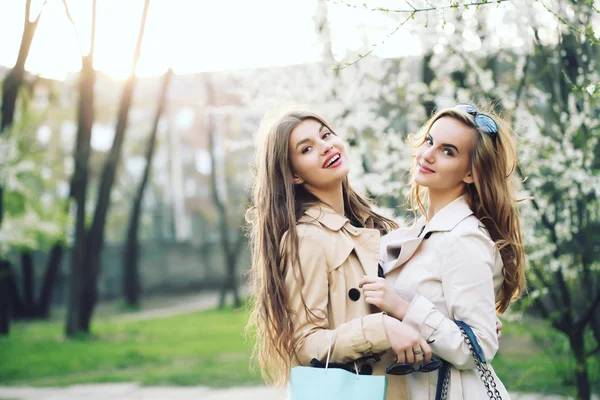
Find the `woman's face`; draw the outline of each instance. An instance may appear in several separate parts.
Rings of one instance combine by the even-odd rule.
[[[299,124],[291,133],[289,144],[289,156],[293,173],[294,184],[302,184],[311,192],[333,189],[337,189],[349,171],[349,163],[343,141],[318,120],[308,119]]]
[[[414,179],[416,183],[435,191],[452,190],[473,182],[471,171],[471,153],[476,143],[477,138],[475,130],[455,119],[448,117],[442,117],[433,124],[422,145],[417,149],[416,156],[417,167]]]

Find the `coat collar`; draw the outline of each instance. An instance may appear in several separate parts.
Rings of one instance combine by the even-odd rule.
[[[450,231],[463,220],[473,214],[473,213],[467,202],[467,195],[462,195],[444,207],[427,223],[422,216],[417,223],[419,230],[425,225],[422,235],[432,232],[437,232]]]
[[[349,220],[336,212],[330,207],[324,204],[317,204],[308,208],[300,219],[299,222],[308,222],[316,220],[329,229],[333,231],[339,231]]]
[[[317,222],[332,232],[340,232],[342,235],[336,235],[332,242],[327,244],[325,254],[329,268],[334,269],[341,265],[354,250],[359,260],[365,274],[371,276],[377,276],[377,263],[379,256],[378,251],[380,235],[378,230],[371,228],[358,228],[352,225],[349,219],[337,213],[330,207],[325,204],[321,203],[308,208],[298,222],[308,224]],[[367,225],[371,224],[368,218],[363,224]]]
[[[389,233],[382,238],[380,250],[380,260],[386,275],[405,263],[416,251],[427,234],[431,232],[437,232],[450,231],[463,220],[471,215],[472,212],[467,202],[467,198],[463,195],[447,205],[435,215],[428,224],[422,216],[412,228],[402,228]]]

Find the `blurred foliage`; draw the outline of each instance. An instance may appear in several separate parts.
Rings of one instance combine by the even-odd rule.
[[[22,90],[19,102],[20,106],[18,114],[13,125],[0,136],[0,183],[4,190],[4,219],[0,228],[0,257],[5,257],[9,251],[23,251],[46,250],[57,241],[64,241],[68,218],[65,203],[52,201],[46,194],[55,190],[56,182],[48,178],[48,171],[45,166],[46,154],[40,146],[37,140],[38,129],[45,117],[44,112],[40,112],[33,106],[26,90]]]

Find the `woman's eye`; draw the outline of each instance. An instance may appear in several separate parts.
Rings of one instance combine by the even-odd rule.
[[[446,149],[442,152],[447,156],[453,157],[452,156],[455,154],[451,151],[453,150]]]
[[[333,133],[329,132],[325,132],[322,137],[324,139],[331,135]]]
[[[311,146],[305,146],[307,147],[302,148],[301,153],[304,154],[308,152],[310,150]]]
[[[431,138],[427,138],[425,141],[425,143],[427,143],[429,145],[433,145],[433,140]]]

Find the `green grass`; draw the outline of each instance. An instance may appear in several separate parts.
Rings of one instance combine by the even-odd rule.
[[[528,319],[524,322],[504,322],[503,336],[500,342],[500,349],[492,364],[499,377],[510,391],[560,394],[574,396],[576,394],[574,377],[575,363],[569,348],[568,339],[563,335],[549,328],[543,321]],[[600,393],[600,358],[588,358],[588,369],[589,379],[594,393]]]
[[[222,311],[214,310],[173,317],[134,322],[96,321],[92,328],[94,335],[73,340],[64,339],[62,323],[55,322],[14,324],[10,337],[0,339],[0,384],[8,385],[59,386],[82,383],[121,382],[137,382],[148,385],[204,385],[219,387],[260,384],[261,380],[255,368],[249,369],[251,348],[242,335],[248,311],[227,309]],[[510,391],[567,394],[574,395],[573,376],[574,366],[566,339],[539,322],[527,320],[523,323],[505,321],[500,351],[493,362],[495,370]],[[596,359],[589,362],[590,382],[597,382],[594,391],[600,393],[600,360]]]
[[[94,336],[69,340],[64,338],[62,323],[15,323],[9,337],[0,339],[0,384],[12,385],[57,386],[81,383],[134,381],[150,385],[166,384],[181,385],[206,385],[218,387],[261,383],[258,373],[249,371],[249,361],[251,350],[241,333],[246,322],[246,311],[229,309],[222,311],[209,311],[173,317],[135,322],[120,322],[101,321],[93,325]]]

